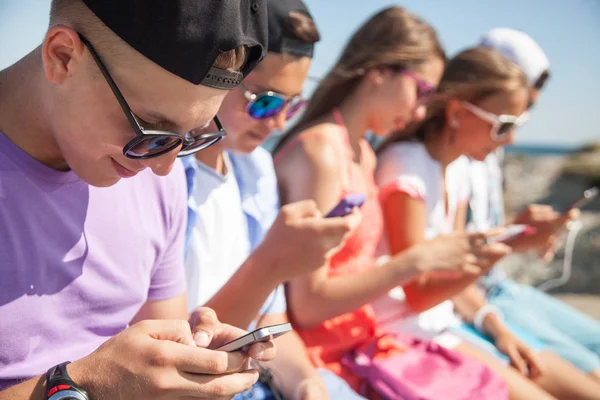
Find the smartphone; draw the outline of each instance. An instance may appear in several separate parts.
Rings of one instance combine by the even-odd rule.
[[[344,197],[326,216],[326,218],[341,217],[345,216],[350,214],[355,207],[361,207],[366,200],[366,195],[362,193],[357,193],[355,194],[350,194]]]
[[[506,227],[505,231],[500,234],[499,235],[487,238],[487,244],[496,243],[501,243],[508,244],[512,241],[518,238],[531,235],[537,232],[537,229],[531,226],[527,225],[510,225]]]
[[[289,323],[275,325],[262,327],[255,330],[254,331],[233,340],[218,348],[216,350],[228,352],[241,351],[247,351],[250,346],[255,343],[268,341],[276,338],[292,330],[292,325]]]
[[[574,202],[568,207],[562,210],[562,212],[566,212],[572,209],[580,209],[596,198],[600,193],[600,189],[596,187],[585,190],[582,195],[578,200]]]

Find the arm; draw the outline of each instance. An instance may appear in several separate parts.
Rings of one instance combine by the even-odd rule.
[[[45,395],[46,381],[44,376],[40,376],[29,380],[0,392],[0,400],[28,399],[29,400],[45,400]],[[70,375],[72,368],[67,368]]]
[[[408,252],[378,268],[373,268],[351,276],[329,277],[327,264],[313,273],[292,280],[289,289],[289,305],[296,322],[304,327],[314,326],[328,319],[356,309],[382,295],[404,281],[414,276],[412,254]],[[325,139],[328,135],[320,135],[300,144],[289,152],[284,164],[276,167],[282,191],[282,202],[287,203],[304,199],[314,199],[321,213],[326,213],[338,203],[342,187],[342,171],[338,161],[339,157],[337,149]],[[303,174],[298,174],[297,170],[302,170]]]
[[[286,349],[279,352],[277,357],[266,365],[270,370],[274,377],[274,383],[283,393],[286,399],[305,399],[300,390],[308,391],[313,394],[313,387],[315,392],[321,392],[317,398],[324,400],[328,398],[326,388],[316,369],[309,360],[304,344],[296,332],[292,331],[276,339],[275,342],[280,349]],[[275,314],[265,316],[260,326],[264,326],[284,323],[288,322],[286,314]]]
[[[205,304],[216,311],[220,319],[231,325],[246,329],[254,318],[269,295],[281,281],[274,273],[270,273],[272,269],[263,247],[259,246],[220,290]],[[251,286],[247,282],[252,282]]]
[[[382,205],[391,253],[396,254],[400,253],[412,246],[425,241],[425,232],[426,210],[424,202],[420,199],[416,199],[401,191],[396,191],[386,197]],[[480,275],[472,274],[468,274],[452,279],[446,277],[440,278],[424,275],[404,286],[407,302],[414,311],[421,312],[433,307],[457,294],[474,281]]]
[[[131,322],[130,325],[133,325],[143,320],[157,319],[162,320],[172,319],[185,320],[189,320],[189,315],[186,310],[186,294],[182,294],[170,299],[151,301],[152,300],[146,302]]]

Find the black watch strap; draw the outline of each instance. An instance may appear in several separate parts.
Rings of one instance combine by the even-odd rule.
[[[68,362],[64,362],[49,369],[47,373],[47,384],[46,399],[49,400],[91,400],[90,399],[85,389],[73,382],[68,374],[66,366],[70,363]]]

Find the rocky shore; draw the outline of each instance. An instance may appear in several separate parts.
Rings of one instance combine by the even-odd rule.
[[[534,203],[550,204],[557,207],[566,207],[579,197],[584,190],[597,183],[600,169],[600,148],[592,147],[577,154],[564,156],[554,155],[536,155],[508,154],[506,170],[507,190],[505,201],[508,213],[513,214],[524,208],[527,204]],[[581,219],[582,227],[575,241],[571,275],[569,281],[560,287],[550,291],[554,294],[567,294],[566,299],[572,294],[583,294],[595,296],[585,296],[589,304],[583,307],[593,307],[592,314],[600,312],[600,198],[596,200],[583,209]],[[536,286],[548,280],[562,276],[565,256],[564,245],[559,251],[553,261],[547,264],[539,260],[532,254],[511,256],[502,261],[501,266],[508,274],[518,281]]]

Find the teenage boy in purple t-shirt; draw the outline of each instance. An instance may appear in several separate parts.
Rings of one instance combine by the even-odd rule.
[[[266,3],[262,0],[180,0],[176,2],[153,0],[52,0],[50,27],[42,45],[0,74],[0,304],[0,399],[142,399],[223,398],[244,391],[258,379],[255,371],[246,371],[248,356],[266,362],[275,356],[272,342],[255,345],[246,352],[225,353],[208,349],[244,334],[241,330],[220,323],[211,309],[199,309],[191,315],[187,314],[183,270],[186,190],[181,163],[174,163],[178,154],[190,154],[212,144],[223,136],[223,130],[210,131],[216,112],[228,90],[235,88],[263,57],[266,49]],[[326,256],[352,226],[348,219],[322,221],[314,211],[277,223],[282,239],[302,235],[313,261]],[[273,241],[246,262],[260,271],[282,270],[290,244]],[[173,168],[180,171],[166,177]]]

